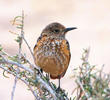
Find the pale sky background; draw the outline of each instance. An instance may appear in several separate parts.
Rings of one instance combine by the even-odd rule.
[[[69,32],[66,37],[70,44],[71,52],[72,55],[70,65],[68,70],[65,76],[61,81],[61,87],[65,89],[71,94],[71,92],[74,88],[74,80],[70,78],[72,71],[73,68],[79,66],[81,63],[81,55],[83,51],[83,48],[86,48],[91,47],[89,60],[92,65],[97,65],[98,68],[102,68],[101,67],[104,63],[105,65],[104,71],[107,73],[110,73],[110,21],[110,0],[0,0],[0,44],[4,47],[5,51],[12,55],[16,54],[18,52],[17,49],[17,43],[14,41],[15,37],[13,34],[9,33],[9,30],[13,31],[17,31],[11,26],[10,21],[11,20],[16,16],[20,15],[23,9],[25,13],[25,36],[28,42],[33,49],[34,45],[42,30],[45,26],[52,22],[59,22],[65,26],[68,27],[76,27],[79,29]],[[2,71],[0,68],[0,100],[10,100],[11,97],[10,97],[14,80],[10,75],[9,79],[2,77]],[[23,99],[30,100],[34,100],[34,98],[30,91],[29,93],[26,86],[20,81],[19,81],[17,85],[15,96],[15,100],[25,100]],[[29,52],[25,46],[23,46],[23,51],[27,53],[29,59],[31,59],[30,53]],[[54,82],[57,83],[57,81]]]

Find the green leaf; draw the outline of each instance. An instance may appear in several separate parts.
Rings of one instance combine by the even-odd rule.
[[[6,73],[5,69],[3,72],[3,76],[6,78],[10,78],[9,77],[5,75],[5,71]]]
[[[8,58],[13,61],[18,62],[18,55],[16,55],[11,57],[9,56]]]
[[[22,18],[22,16],[17,16],[13,19],[16,20],[18,18]]]
[[[22,29],[22,27],[20,26],[18,26],[15,28]]]
[[[21,37],[19,36],[18,35],[17,39],[14,40],[19,43],[21,42]]]

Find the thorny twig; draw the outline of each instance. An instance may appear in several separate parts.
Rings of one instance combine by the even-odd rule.
[[[22,39],[23,40],[22,38],[24,33],[23,31],[24,25],[24,12],[22,10],[22,19],[21,22],[22,22],[21,26],[22,24],[20,37],[19,46],[19,50],[18,54],[19,60],[19,64],[21,61],[20,62],[21,57],[22,47],[22,41],[23,43]],[[17,70],[14,82],[13,89],[11,95],[11,100],[15,99],[14,98],[14,94],[17,82],[17,78],[18,80],[17,76],[19,72],[19,71],[20,70],[18,66]]]

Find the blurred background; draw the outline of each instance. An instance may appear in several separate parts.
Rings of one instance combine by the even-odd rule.
[[[68,33],[66,37],[70,44],[71,52],[72,55],[70,64],[67,72],[65,76],[61,81],[61,86],[64,90],[65,88],[69,94],[70,95],[72,91],[75,87],[73,78],[71,78],[73,68],[78,67],[81,63],[81,55],[83,51],[83,48],[87,48],[90,47],[90,55],[89,60],[92,65],[97,65],[98,68],[101,68],[102,65],[105,64],[104,70],[106,73],[110,73],[110,27],[109,29],[110,21],[110,0],[0,0],[0,43],[3,47],[5,51],[12,55],[16,54],[18,51],[18,46],[16,42],[13,40],[17,37],[9,32],[10,30],[16,32],[17,32],[10,23],[11,19],[12,21],[15,16],[21,15],[22,11],[23,10],[24,10],[25,16],[25,25],[24,29],[25,33],[25,36],[28,42],[32,49],[33,49],[34,45],[36,42],[38,37],[39,37],[42,30],[45,26],[52,22],[57,22],[62,23],[65,27],[70,27],[74,26],[78,28],[77,30],[72,31]],[[11,98],[11,93],[13,85],[14,79],[10,74],[10,78],[5,78],[1,75],[3,71],[0,68],[0,100],[10,100]],[[30,100],[34,100],[34,98],[31,92],[27,90],[27,87],[20,81],[18,81],[18,82],[15,94],[15,100],[25,100],[23,99]],[[27,54],[29,59],[32,60],[31,56],[28,50],[24,44],[23,48],[23,52]],[[53,81],[57,84],[59,82],[55,81]]]

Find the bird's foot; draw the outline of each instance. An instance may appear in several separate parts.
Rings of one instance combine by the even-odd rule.
[[[59,86],[56,90],[57,94],[58,93],[62,90],[61,89]]]

